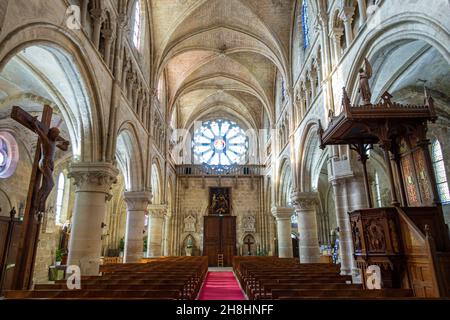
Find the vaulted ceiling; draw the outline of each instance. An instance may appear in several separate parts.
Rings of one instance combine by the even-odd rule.
[[[277,72],[286,78],[291,19],[294,1],[285,0],[150,0],[151,20],[155,62],[157,69],[154,81],[158,82],[161,77],[165,77],[168,97],[168,116],[177,111],[178,127],[189,128],[194,121],[220,114],[254,128],[262,128],[264,112],[272,122],[274,117],[274,94]]]

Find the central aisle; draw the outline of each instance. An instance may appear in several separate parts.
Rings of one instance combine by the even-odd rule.
[[[198,300],[245,300],[244,292],[243,293],[233,272],[223,271],[216,272],[212,271],[209,271],[206,278],[205,282],[199,296]]]

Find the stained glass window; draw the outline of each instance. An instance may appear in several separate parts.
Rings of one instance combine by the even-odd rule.
[[[17,164],[19,159],[18,148],[17,144],[13,136],[7,132],[0,132],[0,178],[6,179],[12,176],[15,171]]]
[[[224,165],[224,166],[242,163],[245,159],[248,149],[248,138],[242,128],[233,121],[219,119],[221,120],[216,120],[203,122],[201,127],[196,130],[194,134],[193,145],[193,152],[197,159],[199,161],[203,164],[211,165],[215,166],[220,165]]]
[[[309,26],[308,7],[308,1],[304,0],[301,9],[301,20],[302,24],[303,42],[303,48],[306,49],[308,48],[310,43],[309,32]]]
[[[141,12],[140,1],[136,1],[134,5],[134,12],[133,35],[133,42],[134,46],[138,49],[140,48],[141,36]]]
[[[5,140],[4,140],[0,138],[0,173],[4,172],[7,168],[9,157],[9,153],[8,146]]]
[[[58,178],[57,190],[56,203],[56,210],[55,223],[60,224],[61,222],[61,215],[63,203],[64,194],[65,182],[65,178],[63,173],[60,173],[59,177]]]
[[[441,202],[446,203],[450,203],[450,194],[446,175],[443,157],[441,146],[438,140],[435,140],[432,146],[432,158],[436,179],[438,191],[440,196]]]

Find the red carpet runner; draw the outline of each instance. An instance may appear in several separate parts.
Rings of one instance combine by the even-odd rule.
[[[199,296],[198,300],[245,300],[245,297],[238,284],[237,280],[232,272],[208,272],[208,274],[202,289]]]

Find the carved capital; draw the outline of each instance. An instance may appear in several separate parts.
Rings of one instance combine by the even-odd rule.
[[[149,217],[154,218],[159,218],[163,219],[167,214],[167,205],[163,204],[157,205],[158,204],[154,204],[149,206]]]
[[[106,12],[104,9],[98,8],[93,8],[95,9],[91,9],[90,12],[91,17],[95,20],[96,23],[101,23],[105,20],[105,16]]]
[[[119,170],[112,164],[108,163],[75,163],[70,166],[70,171],[68,177],[73,179],[76,187],[76,192],[91,192],[104,193],[107,197],[108,201],[110,198],[110,190],[113,184],[117,182],[117,175],[119,174]]]
[[[110,29],[103,29],[101,32],[104,38],[108,41],[112,39],[115,35],[115,34],[114,30]]]
[[[272,207],[271,212],[272,214],[277,220],[290,219],[291,217],[294,213],[294,209],[289,207]]]
[[[127,209],[130,211],[146,211],[148,207],[148,206],[151,202],[152,195],[151,192],[145,191],[141,191],[143,192],[125,192],[124,195],[124,199],[127,205]]]
[[[318,202],[318,194],[313,192],[307,192],[309,193],[301,192],[293,192],[291,195],[291,200],[294,206],[296,211],[313,210],[314,210],[316,205]]]
[[[352,24],[350,23],[352,23],[355,10],[355,7],[346,7],[342,8],[339,14],[340,18],[346,23]]]

